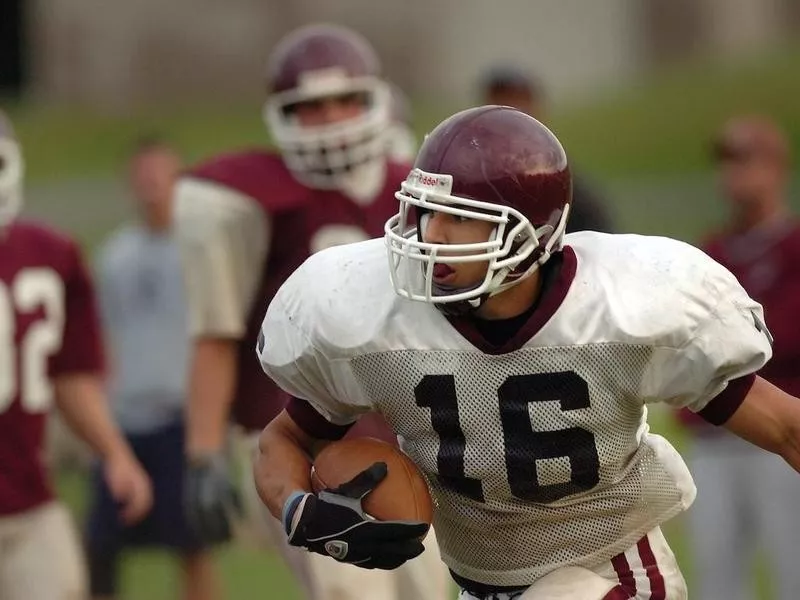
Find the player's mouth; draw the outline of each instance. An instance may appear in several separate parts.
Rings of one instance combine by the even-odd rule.
[[[441,263],[436,263],[433,268],[433,280],[438,284],[448,283],[453,280],[456,274],[456,271],[448,265]]]

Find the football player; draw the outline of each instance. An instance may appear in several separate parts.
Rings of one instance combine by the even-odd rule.
[[[188,516],[203,540],[214,542],[228,539],[237,500],[226,467],[225,450],[229,413],[249,438],[248,463],[254,460],[258,434],[282,409],[289,397],[263,374],[252,354],[265,307],[284,280],[312,253],[334,245],[360,241],[381,234],[386,219],[397,210],[394,192],[410,167],[387,160],[385,133],[390,117],[390,89],[380,77],[379,58],[365,39],[348,29],[329,25],[312,25],[295,31],[279,42],[269,62],[264,117],[280,153],[255,148],[219,156],[192,169],[178,184],[176,225],[182,253],[189,300],[190,326],[194,340],[188,409],[187,441],[190,464],[187,489]],[[274,538],[309,596],[318,599],[380,597],[439,598],[449,582],[436,548],[398,574],[367,573],[344,564],[338,568],[287,545],[279,522],[272,518],[257,497],[250,469],[246,469],[245,505],[257,513],[263,539]],[[364,419],[352,435],[371,435],[396,443],[396,436],[377,414]]]
[[[294,398],[262,434],[255,478],[262,497],[274,515],[281,517],[290,544],[367,568],[390,569],[419,554],[426,525],[412,522],[378,522],[365,515],[359,501],[386,473],[380,462],[359,475],[356,494],[310,492],[308,453],[343,435],[360,415],[380,410],[403,441],[403,448],[428,477],[435,499],[434,523],[442,556],[462,590],[460,598],[686,599],[685,582],[659,526],[691,504],[697,490],[681,457],[663,437],[648,433],[647,405],[658,402],[689,408],[710,422],[783,456],[794,468],[800,468],[800,402],[755,375],[772,354],[761,306],[749,297],[729,271],[692,246],[665,238],[583,232],[564,235],[571,208],[571,178],[566,155],[556,136],[537,120],[510,107],[485,106],[460,112],[440,124],[423,142],[413,169],[399,190],[400,212],[387,223],[385,238],[327,250],[310,257],[283,285],[268,308],[256,349],[265,372]]]
[[[725,123],[711,147],[720,191],[728,205],[730,217],[724,228],[704,243],[706,252],[735,275],[747,292],[763,306],[775,338],[772,358],[759,375],[795,396],[800,395],[800,330],[797,326],[797,309],[800,303],[800,223],[788,207],[787,188],[791,171],[790,147],[784,133],[773,121],[761,116],[738,116]],[[787,476],[787,465],[775,456],[706,424],[684,409],[678,413],[693,437],[686,458],[692,472],[703,484],[688,517],[688,541],[694,557],[696,594],[699,598],[737,600],[751,597],[749,567],[755,554],[763,551],[770,569],[770,579],[776,598],[792,598],[800,587],[800,573],[793,555],[800,538],[800,520],[796,515],[800,499],[800,479]]]
[[[55,499],[50,478],[43,460],[46,419],[54,402],[74,431],[102,457],[104,478],[125,522],[132,523],[144,518],[151,506],[151,484],[111,418],[105,399],[101,339],[93,287],[77,245],[66,236],[46,226],[17,218],[23,196],[23,158],[9,119],[0,111],[0,466],[0,596],[5,600],[28,600],[32,599],[75,600],[88,595],[81,548],[68,510]]]

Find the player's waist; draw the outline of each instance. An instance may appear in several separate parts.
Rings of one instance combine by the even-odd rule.
[[[517,550],[499,551],[488,553],[477,544],[470,547],[470,564],[463,559],[454,559],[445,546],[441,546],[441,557],[451,571],[451,576],[457,584],[477,597],[490,597],[494,594],[514,593],[527,588],[549,572],[568,566],[578,566],[590,569],[610,561],[615,557],[624,553],[641,539],[682,510],[682,506],[678,501],[668,511],[648,516],[635,524],[631,524],[625,533],[614,539],[598,540],[591,531],[575,532],[573,544],[563,540],[548,547],[540,547],[541,537],[522,533],[517,539],[516,547],[519,548],[519,539],[527,539],[529,553],[526,560],[509,566],[507,559],[512,554],[520,554]],[[440,542],[447,539],[449,533],[437,527],[437,536]]]
[[[4,472],[0,479],[0,518],[17,515],[34,509],[54,499],[54,493],[44,473],[26,475]]]
[[[434,525],[436,529],[443,560],[454,573],[454,579],[468,591],[489,585],[494,591],[507,593],[526,587],[551,570],[570,565],[589,567],[608,560],[627,549],[643,536],[683,510],[693,499],[685,491],[666,478],[648,484],[639,494],[627,493],[625,489],[615,490],[569,507],[570,514],[566,519],[562,508],[557,510],[561,516],[552,520],[553,511],[547,506],[529,505],[523,510],[502,513],[490,510],[480,510],[473,505],[470,515],[458,512],[458,507],[440,506]]]

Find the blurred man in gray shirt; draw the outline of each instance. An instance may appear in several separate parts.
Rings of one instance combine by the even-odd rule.
[[[98,274],[99,296],[111,364],[110,396],[115,416],[136,454],[153,481],[154,505],[151,514],[137,526],[125,527],[119,521],[116,508],[101,477],[94,476],[93,500],[88,523],[88,547],[92,594],[94,598],[113,598],[116,594],[116,568],[120,551],[126,547],[165,547],[178,553],[183,559],[184,597],[188,600],[210,600],[218,597],[216,578],[210,556],[187,527],[183,511],[184,447],[183,407],[186,395],[188,354],[189,349],[184,292],[177,248],[171,234],[173,186],[181,167],[180,158],[174,150],[158,139],[144,139],[136,144],[129,160],[128,177],[140,219],[138,223],[125,226],[112,235],[101,250]]]

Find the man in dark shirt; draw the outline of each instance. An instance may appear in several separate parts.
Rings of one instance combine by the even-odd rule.
[[[762,370],[759,375],[792,394],[800,394],[800,329],[796,321],[800,306],[800,222],[791,215],[785,199],[790,166],[789,147],[783,132],[771,121],[762,117],[742,117],[729,120],[713,144],[713,153],[721,192],[730,212],[728,225],[707,239],[702,247],[710,256],[731,270],[751,297],[763,305],[768,328],[774,337],[773,358]],[[707,427],[687,413],[680,413],[680,419],[694,435],[689,465],[696,479],[701,482],[696,502],[688,515],[697,576],[695,595],[708,600],[749,598],[747,577],[754,552],[759,549],[766,551],[774,577],[776,598],[795,597],[800,586],[800,573],[792,556],[800,538],[800,519],[796,513],[800,502],[800,484],[777,458],[717,428]]]
[[[514,107],[545,123],[545,94],[540,82],[517,67],[505,65],[498,65],[488,70],[481,79],[479,92],[483,104],[494,104]],[[613,233],[615,228],[605,199],[598,194],[581,177],[573,172],[573,198],[572,213],[567,225],[567,232],[588,230]]]

